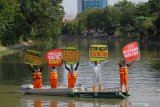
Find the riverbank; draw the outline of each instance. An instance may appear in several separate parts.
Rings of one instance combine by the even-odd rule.
[[[4,46],[0,45],[0,57],[4,55],[6,55],[16,53],[16,52],[24,47],[31,46],[33,45],[32,42],[24,42],[17,44],[8,46]]]

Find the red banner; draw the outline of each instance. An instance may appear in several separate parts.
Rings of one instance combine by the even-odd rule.
[[[62,49],[58,49],[54,50],[50,50],[50,51],[46,53],[46,62],[47,62],[49,66],[61,66],[62,64]]]
[[[126,60],[126,63],[130,63],[128,62],[139,60],[140,56],[140,52],[138,43],[137,42],[134,42],[130,43],[123,47],[122,51],[123,55]]]

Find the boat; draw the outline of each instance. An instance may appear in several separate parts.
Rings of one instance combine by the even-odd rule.
[[[25,94],[40,95],[58,96],[74,97],[87,98],[105,98],[120,99],[124,99],[128,96],[127,95],[126,93],[123,93],[119,91],[95,91],[95,92],[87,90],[87,89],[82,86],[80,87],[71,88],[63,87],[62,86],[55,89],[54,88],[50,88],[50,86],[49,85],[45,85],[41,88],[34,89],[33,87],[34,86],[30,84],[26,84],[21,86],[21,92],[23,92]]]
[[[26,85],[22,85],[21,88],[21,92],[23,92],[25,94],[40,95],[46,95],[61,96],[68,96],[68,95],[73,93],[73,90],[69,88],[63,87],[55,88],[57,89],[49,88],[51,87],[47,85],[43,85],[43,87],[41,88],[33,88],[33,85],[29,84],[24,84]]]

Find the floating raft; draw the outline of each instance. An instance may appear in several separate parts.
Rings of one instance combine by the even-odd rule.
[[[127,95],[128,96],[130,95],[126,93],[116,92],[109,92],[101,91],[103,92],[96,91],[96,92],[84,90],[79,88],[79,87],[74,89],[63,87],[55,89],[51,89],[50,87],[43,87],[40,89],[34,89],[32,85],[32,87],[28,85],[27,87],[25,86],[23,86],[21,87],[21,91],[25,94],[40,95],[58,96],[76,97],[85,98],[105,98],[120,99],[125,99]]]

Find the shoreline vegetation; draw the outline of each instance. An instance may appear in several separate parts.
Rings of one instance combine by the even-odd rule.
[[[36,42],[37,40],[42,41],[47,41],[51,38],[55,39],[56,38],[60,35],[61,31],[61,25],[63,20],[64,10],[62,4],[61,6],[62,0],[36,0],[32,1],[24,0],[0,0],[0,43],[5,46],[6,46],[19,43],[21,41],[26,41],[31,40]]]
[[[62,35],[78,35],[83,38],[83,37],[104,38],[102,37],[109,38],[113,38],[130,39],[134,39],[138,40],[142,42],[151,41],[160,41],[160,2],[156,0],[148,0],[148,2],[140,3],[136,4],[130,1],[126,0],[121,0],[113,5],[109,5],[102,9],[93,8],[87,9],[79,14],[73,19],[64,20],[64,13],[65,15],[64,9],[62,5],[62,0],[46,0],[38,0],[31,2],[27,0],[12,0],[8,1],[4,0],[0,0],[0,42],[2,46],[0,46],[0,54],[4,54],[8,51],[12,52],[12,51],[16,50],[19,45],[25,46],[24,41],[32,40],[34,44],[35,43],[39,42],[41,45],[42,41],[47,42],[51,40],[54,42]],[[16,43],[17,45],[12,45]]]
[[[71,35],[76,34],[89,35],[89,34],[93,35],[96,34],[105,35],[108,37],[114,37],[127,39],[138,39],[141,41],[160,41],[160,1],[154,0],[148,0],[148,2],[140,3],[136,4],[130,1],[126,0],[119,0],[118,2],[113,5],[109,5],[103,9],[91,8],[85,10],[79,14],[78,14],[76,18],[72,20],[67,20],[63,22],[64,24],[62,28],[62,34],[67,34]]]
[[[32,46],[34,44],[31,42],[21,42],[21,43],[13,45],[7,46],[0,45],[0,57],[6,55],[12,54],[18,52],[19,50],[20,49],[24,47]]]

